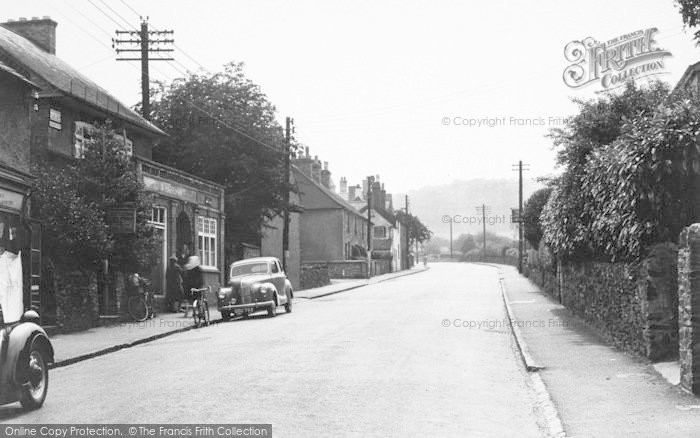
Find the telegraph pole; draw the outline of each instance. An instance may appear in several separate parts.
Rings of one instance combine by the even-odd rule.
[[[289,256],[289,240],[290,204],[289,187],[291,160],[290,156],[291,152],[291,143],[293,128],[293,119],[286,116],[285,139],[284,185],[283,199],[284,209],[283,239],[282,258],[283,268],[286,273],[287,269],[287,264]]]
[[[175,58],[149,57],[153,53],[169,53],[175,50],[171,48],[152,47],[152,45],[167,44],[175,43],[173,38],[158,39],[157,37],[162,35],[165,36],[174,34],[174,30],[162,31],[148,31],[148,18],[142,19],[140,30],[128,31],[116,31],[117,38],[112,39],[112,45],[118,55],[124,52],[139,52],[141,57],[125,58],[117,58],[117,61],[141,61],[141,81],[142,103],[142,114],[145,119],[150,120],[150,88],[149,65],[149,61],[171,61]],[[127,35],[132,38],[127,39],[120,39],[120,35]],[[131,48],[120,48],[121,44],[127,44]],[[155,35],[157,38],[150,38]]]
[[[527,164],[523,165],[522,159],[517,165],[513,165],[513,170],[519,172],[519,197],[518,218],[519,240],[518,267],[518,270],[521,274],[523,270],[522,268],[524,247],[523,234],[523,223],[522,219],[523,207],[523,170],[529,170],[529,168],[524,168],[523,166],[528,166]]]
[[[486,213],[490,211],[490,206],[485,206],[487,205],[483,204],[477,207],[477,212],[482,214],[483,233],[482,246],[482,261],[486,261]]]
[[[453,259],[453,221],[451,217],[449,222],[450,230],[450,261],[454,260]]]
[[[367,257],[368,261],[367,278],[371,278],[371,243],[372,239],[371,212],[372,185],[374,181],[374,176],[368,176],[367,179],[367,218],[368,221],[367,226]]]

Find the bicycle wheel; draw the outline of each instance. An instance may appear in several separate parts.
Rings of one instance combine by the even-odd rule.
[[[141,322],[145,321],[148,317],[148,307],[146,301],[140,296],[136,295],[129,297],[128,303],[128,312],[131,317],[137,322]]]
[[[203,301],[203,316],[205,321],[205,325],[207,325],[208,326],[211,322],[209,308],[208,303],[207,301]]]
[[[199,326],[201,322],[201,317],[200,304],[198,299],[193,301],[192,308],[192,314],[195,326]]]

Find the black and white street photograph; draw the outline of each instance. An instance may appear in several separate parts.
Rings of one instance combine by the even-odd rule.
[[[700,437],[700,0],[528,0],[524,1],[428,0],[0,0],[0,438],[471,437],[477,438]]]

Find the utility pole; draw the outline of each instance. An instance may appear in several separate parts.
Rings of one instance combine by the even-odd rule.
[[[523,164],[522,159],[517,165],[513,165],[513,170],[519,172],[519,196],[518,219],[519,242],[518,265],[518,270],[521,274],[523,270],[522,268],[524,247],[523,234],[523,223],[522,219],[523,207],[523,170],[529,170],[529,168],[523,168],[528,166],[527,164]]]
[[[368,176],[367,179],[367,219],[368,220],[367,227],[367,257],[368,261],[367,270],[367,278],[371,278],[371,246],[372,236],[371,213],[372,185],[374,181],[374,176]]]
[[[490,206],[485,206],[487,205],[483,204],[477,207],[477,213],[481,213],[482,217],[483,230],[482,247],[482,261],[486,261],[486,213],[490,211]]]
[[[162,31],[148,31],[148,16],[145,20],[142,18],[140,30],[128,31],[116,31],[117,37],[112,39],[112,45],[119,57],[122,52],[139,52],[141,57],[125,58],[117,58],[117,61],[141,61],[141,74],[142,114],[145,119],[150,120],[150,89],[149,66],[149,61],[171,61],[175,58],[149,57],[153,53],[169,53],[175,50],[171,48],[152,47],[152,45],[166,44],[170,44],[174,43],[174,38],[166,39],[151,38],[151,36],[165,36],[174,34],[174,30]],[[120,39],[120,35],[127,35],[132,38],[127,39]],[[121,44],[127,44],[131,48],[120,48]]]
[[[291,153],[291,143],[293,128],[293,119],[289,117],[286,117],[285,138],[285,144],[284,181],[283,196],[284,212],[283,237],[282,260],[284,272],[287,272],[287,266],[289,255],[289,237],[290,207],[290,202],[289,189],[288,185],[290,181]]]
[[[449,222],[450,230],[450,261],[454,260],[453,259],[453,221],[451,217]]]

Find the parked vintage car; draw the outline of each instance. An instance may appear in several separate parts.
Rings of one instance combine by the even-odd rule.
[[[266,308],[269,317],[275,317],[278,306],[284,306],[287,313],[292,312],[293,289],[284,272],[278,259],[273,257],[260,257],[234,262],[230,267],[227,287],[220,288],[218,295],[218,307],[224,319],[228,319],[235,315],[247,317],[251,313]]]

